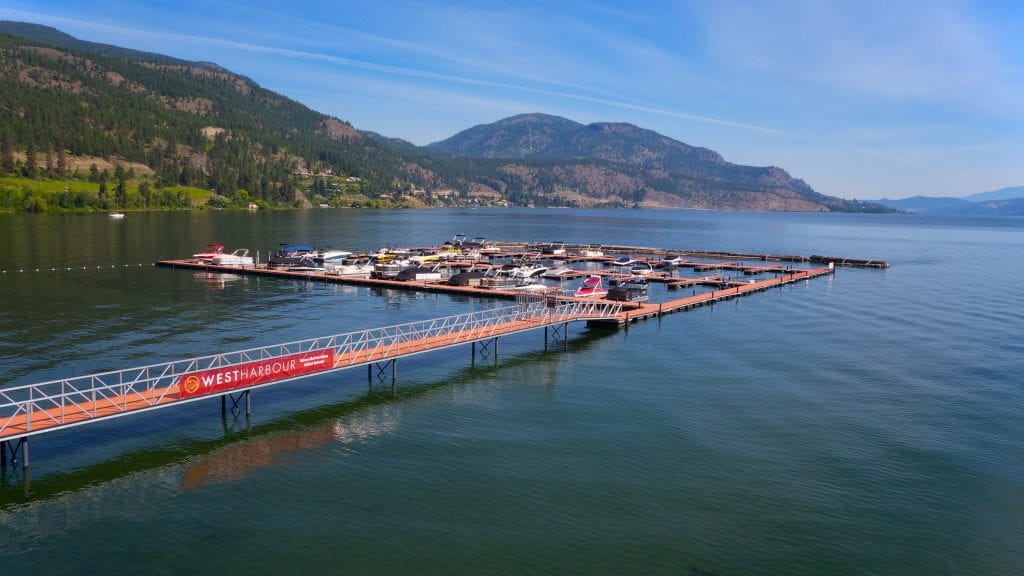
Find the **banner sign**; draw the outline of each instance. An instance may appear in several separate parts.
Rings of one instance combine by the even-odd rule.
[[[233,390],[309,374],[334,368],[334,350],[329,348],[316,351],[245,363],[188,374],[182,377],[179,383],[180,398],[185,398],[227,392]]]

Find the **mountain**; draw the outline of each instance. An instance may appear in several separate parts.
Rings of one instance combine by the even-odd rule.
[[[93,182],[89,191],[63,185],[30,189],[20,183],[4,185],[0,209],[25,209],[45,207],[107,209],[106,180],[117,180],[116,207],[175,206],[168,195],[178,189],[178,205],[190,203],[179,187],[189,186],[215,192],[210,205],[243,206],[252,201],[273,205],[458,205],[583,206],[813,211],[882,211],[890,209],[826,196],[777,167],[751,167],[728,163],[715,151],[688,145],[630,124],[603,123],[584,125],[556,116],[529,114],[470,129],[428,148],[358,129],[344,120],[324,115],[215,64],[189,61],[77,39],[52,28],[18,22],[0,22],[0,174],[38,180],[75,178]]]
[[[947,216],[1024,216],[1024,198],[1012,198],[975,201],[961,198],[917,196],[898,200],[878,199],[878,203],[900,211],[914,213]],[[968,198],[987,196],[985,194],[979,194]]]
[[[535,113],[515,116],[490,124],[475,126],[443,141],[430,144],[429,148],[469,158],[483,158],[502,161],[501,170],[509,181],[520,181],[523,187],[546,186],[556,193],[576,202],[606,202],[612,198],[624,205],[679,208],[810,211],[868,211],[872,206],[819,194],[801,180],[793,178],[781,168],[745,166],[726,162],[716,151],[688,145],[652,131],[623,123],[596,123],[585,125],[561,117]]]
[[[974,194],[964,198],[973,202],[978,202],[998,200],[1009,200],[1013,199],[1024,198],[1024,186],[1017,186],[1015,187],[1008,187],[993,191]]]

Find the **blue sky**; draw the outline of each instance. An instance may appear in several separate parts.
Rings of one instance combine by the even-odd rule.
[[[423,1],[282,1],[4,0],[0,18],[48,24],[80,38],[191,59],[212,61],[322,112],[351,122],[358,128],[423,144],[444,139],[466,128],[521,113],[544,111],[584,123],[613,121],[633,123],[690,144],[718,150],[731,163],[780,166],[824,194],[856,199],[899,198],[916,195],[960,196],[1024,183],[1024,4],[1018,0],[979,2],[950,0],[770,1],[595,2]]]

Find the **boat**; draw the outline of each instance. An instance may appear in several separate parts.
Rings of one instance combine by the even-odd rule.
[[[649,295],[647,278],[641,276],[631,276],[619,280],[613,281],[605,298],[609,300],[637,302],[644,302],[648,301]]]
[[[637,261],[632,264],[631,270],[631,274],[638,276],[645,276],[650,274],[654,272],[654,268],[649,262],[643,261]]]
[[[327,249],[322,249],[317,251],[317,253],[314,257],[314,261],[318,263],[321,266],[325,266],[329,262],[340,262],[352,256],[352,252],[343,250]]]
[[[126,215],[122,212],[111,212],[110,214],[109,212],[109,217],[113,219],[124,219]]]
[[[599,298],[608,295],[608,290],[604,289],[602,285],[602,280],[601,276],[591,275],[584,280],[574,293],[574,296],[579,297],[595,297]]]
[[[564,242],[559,241],[550,243],[542,248],[541,254],[546,256],[559,255],[563,255],[567,252],[564,246]]]
[[[395,280],[404,281],[433,281],[438,282],[442,280],[444,276],[442,267],[438,266],[412,266],[399,271],[394,277]]]
[[[479,287],[486,274],[485,270],[471,269],[454,274],[447,280],[447,284],[454,286],[468,286]]]
[[[612,262],[612,265],[622,267],[630,266],[637,261],[629,255],[622,255]]]
[[[604,253],[599,244],[592,244],[586,248],[579,250],[579,255],[583,257],[590,258],[596,258],[603,257]]]
[[[193,254],[190,259],[191,261],[199,263],[211,263],[214,257],[223,253],[223,244],[217,243],[207,245],[207,249],[201,252]]]
[[[667,254],[661,258],[661,265],[665,267],[676,267],[682,262],[682,258],[677,254]]]
[[[517,291],[534,292],[545,292],[551,289],[551,287],[536,281],[525,282],[511,287],[511,290]]]
[[[318,252],[312,246],[304,245],[284,245],[281,249],[276,252],[269,258],[268,263],[269,268],[283,267],[297,269],[316,269],[322,267],[317,265],[316,259]]]
[[[513,267],[510,274],[513,278],[522,279],[539,279],[548,269],[548,268],[532,261],[525,261]]]
[[[558,279],[574,276],[577,272],[577,271],[566,266],[562,266],[550,269],[544,272],[541,276],[545,278]]]
[[[388,256],[380,259],[374,259],[374,269],[370,277],[380,279],[393,279],[403,270],[416,265],[410,259],[389,254]]]
[[[254,263],[254,259],[248,255],[248,249],[242,248],[234,251],[230,254],[218,254],[212,258],[212,264],[223,266],[252,266]]]
[[[355,277],[369,277],[374,270],[374,265],[367,256],[360,258],[351,258],[338,261],[325,262],[324,267],[325,272],[333,275]]]

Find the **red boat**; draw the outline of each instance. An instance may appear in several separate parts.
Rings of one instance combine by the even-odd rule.
[[[191,260],[200,263],[212,263],[213,258],[223,253],[224,244],[217,243],[213,244],[209,244],[207,250],[192,255]]]
[[[608,291],[602,287],[602,276],[590,275],[582,282],[579,288],[575,291],[574,295],[577,297],[603,297],[607,295]]]

